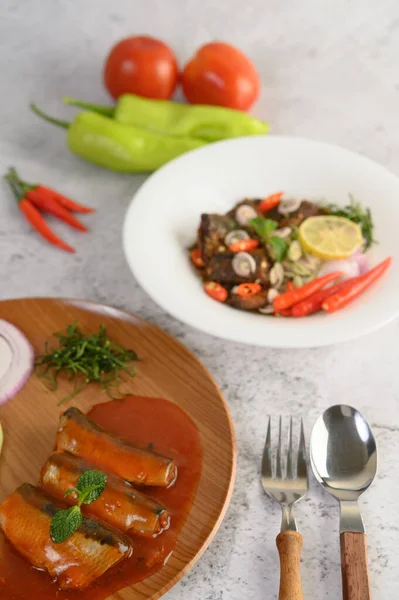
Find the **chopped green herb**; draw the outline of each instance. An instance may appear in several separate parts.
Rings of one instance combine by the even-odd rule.
[[[71,488],[64,493],[65,497],[73,493],[77,494],[77,505],[65,510],[61,510],[56,513],[52,519],[50,529],[50,537],[54,543],[61,543],[67,539],[78,529],[82,522],[81,505],[91,503],[98,499],[102,493],[106,485],[107,478],[106,474],[100,471],[93,470],[89,470],[84,472],[78,480],[76,488]]]
[[[53,335],[59,340],[59,347],[49,350],[47,342],[44,354],[38,357],[35,362],[36,372],[38,376],[46,379],[49,383],[49,389],[53,390],[57,389],[59,374],[65,374],[68,380],[74,380],[74,388],[72,393],[61,400],[60,404],[81,392],[89,382],[99,383],[103,389],[111,398],[115,398],[114,391],[118,383],[122,381],[120,374],[124,372],[133,377],[136,371],[131,362],[139,360],[137,354],[132,350],[124,348],[108,337],[105,325],[100,325],[98,333],[94,333],[86,335],[80,330],[76,322],[72,325],[67,326],[65,333],[61,332]]]
[[[327,205],[327,213],[335,216],[344,217],[358,224],[361,228],[365,244],[365,250],[371,247],[376,241],[374,238],[374,224],[372,218],[371,212],[369,208],[363,208],[361,204],[349,193],[350,203],[344,207],[333,204]]]

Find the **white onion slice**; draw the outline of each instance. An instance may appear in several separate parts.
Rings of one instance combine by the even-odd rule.
[[[277,288],[278,288],[282,285],[284,278],[284,269],[281,263],[275,263],[269,273],[269,277],[271,285]]]
[[[251,205],[245,204],[241,204],[237,209],[235,213],[235,218],[238,223],[243,226],[247,225],[249,221],[259,216],[257,212]]]
[[[0,319],[0,405],[10,400],[20,391],[32,372],[34,361],[34,352],[31,345],[23,333],[12,324],[4,320]]]
[[[224,239],[224,243],[228,246],[238,241],[249,239],[249,234],[244,230],[233,230],[226,234],[226,235]]]
[[[285,198],[287,199],[282,199],[279,204],[277,209],[280,214],[286,214],[297,211],[300,207],[302,202],[300,199],[296,198]]]
[[[274,288],[270,288],[268,291],[267,296],[267,300],[270,305],[272,305],[274,300],[280,295],[278,290]]]

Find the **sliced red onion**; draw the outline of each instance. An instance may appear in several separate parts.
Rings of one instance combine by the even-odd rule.
[[[359,269],[359,274],[362,275],[368,271],[370,270],[370,266],[368,256],[360,251],[356,251],[352,256],[351,258],[357,262]]]
[[[281,200],[278,206],[278,212],[282,214],[286,214],[297,211],[300,207],[301,203],[301,200],[296,198],[287,198]]]
[[[31,345],[23,333],[12,324],[4,320],[0,319],[0,405],[11,399],[20,391],[32,372],[34,361],[34,352]]]
[[[238,241],[243,241],[241,240],[249,239],[249,234],[244,230],[234,230],[227,233],[227,234],[224,239],[224,243],[228,246]]]
[[[325,275],[332,272],[337,271],[341,271],[343,274],[343,279],[347,279],[361,275],[358,261],[352,256],[346,259],[327,261],[323,263],[319,272],[319,276]]]
[[[247,225],[249,221],[253,219],[258,217],[258,213],[253,207],[247,204],[243,204],[238,207],[235,213],[235,218],[238,223],[243,226]]]
[[[253,256],[246,252],[238,252],[234,257],[232,261],[232,265],[233,269],[237,276],[242,277],[247,277],[256,272],[256,262]]]

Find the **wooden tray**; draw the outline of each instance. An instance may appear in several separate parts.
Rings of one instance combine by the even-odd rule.
[[[22,330],[38,352],[43,350],[44,343],[55,332],[63,329],[76,320],[82,328],[93,331],[102,323],[106,326],[110,336],[123,345],[135,349],[143,360],[138,364],[137,375],[128,385],[132,394],[163,397],[176,403],[188,412],[199,428],[203,447],[203,470],[196,498],[189,516],[179,536],[173,555],[163,569],[147,580],[114,594],[112,600],[156,600],[184,576],[200,557],[210,543],[221,523],[230,499],[234,483],[236,464],[236,453],[233,427],[226,403],[212,377],[194,355],[173,338],[152,324],[111,307],[79,300],[30,298],[0,302],[0,318],[8,320]],[[90,385],[84,393],[60,408],[56,403],[65,396],[71,385],[66,382],[61,384],[56,392],[47,391],[43,382],[33,374],[18,396],[0,408],[0,417],[4,430],[4,445],[0,465],[0,502],[22,482],[37,482],[39,471],[52,448],[59,414],[72,403],[85,411],[95,404],[109,399],[97,385]]]

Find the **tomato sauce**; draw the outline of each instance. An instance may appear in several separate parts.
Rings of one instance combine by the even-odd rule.
[[[0,600],[80,600],[103,600],[123,588],[143,580],[161,569],[173,551],[178,536],[193,503],[201,474],[202,454],[199,431],[193,421],[181,408],[166,400],[155,398],[129,396],[120,400],[116,400],[94,406],[88,414],[89,418],[109,432],[129,440],[139,447],[148,448],[175,460],[178,468],[178,476],[174,485],[169,488],[140,487],[140,490],[166,507],[171,517],[170,528],[155,538],[150,539],[132,535],[133,555],[112,568],[96,581],[88,588],[80,592],[60,591],[56,583],[47,573],[34,568],[13,549],[0,529]]]

